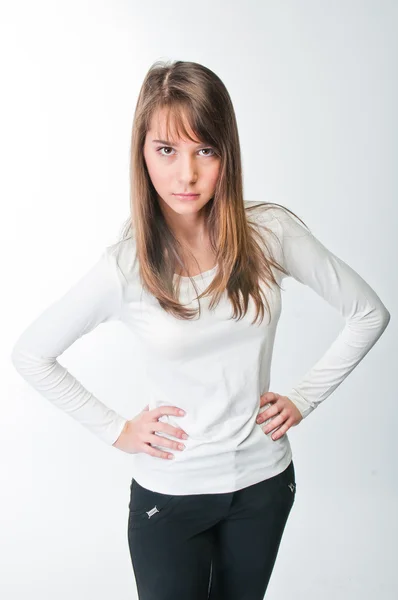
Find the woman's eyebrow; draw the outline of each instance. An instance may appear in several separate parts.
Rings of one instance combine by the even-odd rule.
[[[171,146],[177,146],[179,145],[175,142],[164,140],[157,139],[153,139],[152,142],[155,143],[159,143]],[[206,146],[209,144],[203,143],[199,144],[197,145],[199,146]]]

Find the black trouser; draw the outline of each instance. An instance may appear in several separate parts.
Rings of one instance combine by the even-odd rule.
[[[136,480],[132,480],[129,508],[128,531],[128,540],[139,600],[241,600],[263,600],[274,565],[287,519],[294,502],[296,486],[294,466],[292,461],[284,471],[273,477],[234,492],[213,494],[181,495],[170,495],[152,491],[140,486]]]

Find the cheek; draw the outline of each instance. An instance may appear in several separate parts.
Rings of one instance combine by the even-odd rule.
[[[208,174],[208,178],[209,186],[213,189],[216,185],[219,175],[220,168],[220,164],[217,164]]]
[[[155,187],[160,186],[167,182],[167,171],[163,169],[161,165],[156,161],[147,160],[147,167],[149,175]]]

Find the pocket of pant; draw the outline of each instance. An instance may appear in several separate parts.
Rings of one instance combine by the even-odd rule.
[[[150,490],[139,485],[137,481],[133,478],[131,485],[129,508],[129,519],[131,527],[137,527],[148,522],[156,522],[166,514],[171,505],[178,501],[179,496],[170,495]]]
[[[294,499],[296,492],[296,482],[294,465],[292,460],[286,469],[277,476],[278,484],[282,489],[282,490],[290,493]]]

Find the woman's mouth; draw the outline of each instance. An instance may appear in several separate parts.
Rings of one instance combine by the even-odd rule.
[[[186,194],[173,194],[173,195],[182,200],[193,200],[198,198],[200,194],[196,194],[188,193]]]

